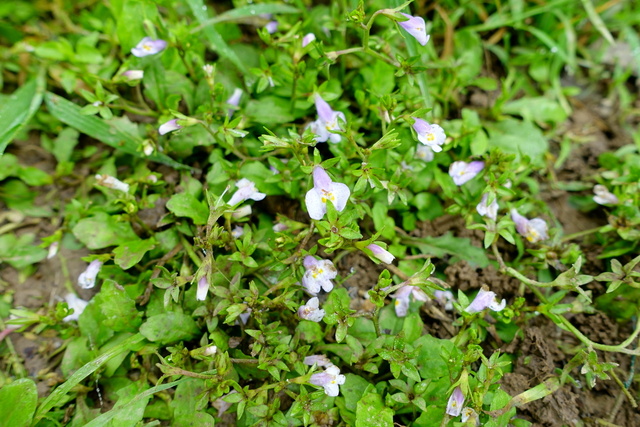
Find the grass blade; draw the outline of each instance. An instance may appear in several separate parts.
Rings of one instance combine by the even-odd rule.
[[[15,136],[30,120],[41,105],[44,91],[44,77],[41,75],[27,83],[10,95],[4,104],[0,109],[0,121],[3,125],[0,131],[0,155],[2,155],[9,143],[13,140]]]
[[[182,164],[161,153],[156,152],[149,156],[144,155],[138,148],[142,141],[136,136],[125,133],[112,126],[107,122],[95,116],[84,115],[80,113],[81,108],[74,103],[52,93],[47,92],[44,97],[46,105],[50,113],[59,120],[75,129],[108,145],[124,152],[140,158],[144,158],[171,166],[177,169],[188,169],[188,166]]]
[[[144,340],[143,335],[137,334],[132,336],[118,345],[110,349],[92,361],[88,363],[79,369],[65,382],[58,387],[41,403],[36,412],[33,425],[34,425],[41,419],[59,402],[64,399],[66,394],[75,386],[98,369],[109,360],[118,355],[124,351],[129,351],[130,347]]]

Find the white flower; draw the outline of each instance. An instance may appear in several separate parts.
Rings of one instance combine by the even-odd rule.
[[[466,407],[462,409],[461,416],[461,421],[465,424],[468,420],[475,421],[475,425],[478,426],[479,424],[479,420],[478,415],[474,409],[469,407]]]
[[[182,126],[177,123],[177,119],[173,119],[168,121],[161,125],[158,129],[159,134],[161,135],[165,135],[165,134],[182,128]]]
[[[370,250],[373,254],[375,258],[386,264],[391,264],[395,258],[391,253],[376,244],[369,244],[366,248]]]
[[[340,142],[342,137],[333,131],[343,131],[340,125],[340,120],[346,122],[346,119],[344,113],[332,110],[329,105],[320,95],[316,94],[315,97],[315,103],[319,119],[309,124],[309,127],[316,136],[316,142],[325,142],[328,140],[333,143]]]
[[[330,292],[333,288],[333,284],[331,280],[337,276],[337,271],[331,260],[318,260],[309,255],[304,258],[303,264],[306,269],[302,279],[302,283],[308,293],[313,296],[317,295],[322,288],[325,292]]]
[[[397,23],[403,28],[412,36],[423,46],[426,45],[430,38],[430,36],[426,34],[426,27],[424,19],[420,17],[415,17],[405,13],[401,13],[409,20]]]
[[[232,94],[227,100],[226,103],[236,108],[230,108],[227,113],[227,114],[230,118],[233,114],[235,109],[238,107],[243,92],[240,88],[236,88]]]
[[[252,214],[252,209],[250,205],[244,205],[233,211],[232,216],[235,219],[239,219],[243,218]]]
[[[321,220],[327,212],[326,201],[331,201],[337,211],[343,211],[350,196],[350,190],[345,184],[332,181],[324,169],[320,166],[316,166],[313,171],[313,177],[314,187],[307,192],[305,199],[307,209],[311,218],[317,220]]]
[[[423,145],[418,145],[414,157],[425,162],[431,162],[434,158],[434,151],[429,147],[431,146]]]
[[[88,266],[85,271],[80,274],[78,278],[78,284],[81,288],[85,289],[89,289],[94,287],[96,283],[96,278],[103,264],[100,260],[93,260]]]
[[[312,42],[316,40],[316,38],[315,34],[311,33],[309,33],[305,35],[302,40],[302,47],[305,47]]]
[[[236,239],[238,239],[244,235],[244,231],[243,227],[237,226],[231,231],[231,235]]]
[[[456,161],[451,164],[449,170],[449,174],[453,180],[456,185],[460,186],[467,182],[476,176],[484,167],[484,162],[480,161],[473,161],[469,163],[462,161]]]
[[[144,75],[144,71],[142,70],[128,70],[124,72],[123,71],[122,76],[126,78],[127,81],[132,81],[139,80],[143,79]]]
[[[254,183],[246,178],[242,178],[235,184],[238,189],[232,196],[228,203],[229,206],[234,206],[241,202],[251,199],[256,201],[263,200],[267,195],[258,191]]]
[[[319,308],[319,301],[317,297],[313,297],[308,301],[306,305],[301,306],[298,310],[298,316],[302,319],[311,321],[316,322],[320,322],[323,318],[325,314],[325,310]]]
[[[73,313],[67,316],[62,319],[63,321],[68,322],[73,320],[77,321],[84,310],[88,304],[88,302],[69,292],[64,298],[67,303],[69,309],[73,309],[74,311]]]
[[[112,176],[108,175],[103,175],[97,174],[95,177],[97,181],[97,184],[107,188],[118,190],[127,193],[129,190],[129,185],[123,182]]]
[[[416,131],[418,139],[422,144],[431,148],[435,152],[443,151],[441,147],[446,141],[446,135],[442,127],[436,124],[430,124],[424,120],[413,117],[414,121],[413,128]]]
[[[59,242],[57,241],[55,242],[54,242],[49,246],[48,251],[47,259],[51,259],[57,255],[59,248]]]
[[[460,387],[456,387],[452,393],[450,397],[446,408],[446,412],[448,415],[456,417],[459,416],[463,408],[464,400],[465,402],[465,397],[461,391]]]
[[[340,369],[334,365],[330,365],[324,372],[311,375],[309,382],[314,385],[323,387],[326,394],[332,397],[338,396],[339,392],[339,385],[345,384],[346,377],[340,374]]]
[[[476,207],[477,212],[482,216],[485,216],[495,221],[496,221],[498,212],[499,206],[495,197],[492,202],[488,205],[488,193],[484,193],[482,197],[481,201]]]
[[[603,185],[595,185],[593,190],[596,195],[592,198],[595,202],[601,205],[609,205],[607,204],[615,205],[620,203],[618,198],[612,193]]]
[[[130,50],[132,54],[137,57],[142,57],[159,53],[166,48],[167,44],[166,40],[158,39],[154,40],[149,37],[145,37],[137,44],[138,45]]]
[[[535,243],[548,238],[547,224],[542,218],[535,218],[531,220],[528,219],[519,214],[516,209],[511,209],[511,217],[515,224],[517,231],[531,243]]]
[[[481,288],[480,290],[474,299],[465,310],[468,313],[476,313],[488,308],[494,311],[500,311],[505,308],[506,304],[506,300],[504,299],[499,303],[495,293],[491,291],[487,291]]]
[[[319,367],[325,367],[333,365],[329,359],[324,355],[310,355],[312,356],[307,356],[303,361],[304,364],[311,366],[315,364]]]
[[[203,354],[206,356],[211,356],[216,354],[218,349],[217,346],[214,345],[206,347]]]
[[[196,296],[196,300],[199,301],[204,301],[206,298],[209,288],[209,283],[208,283],[206,275],[200,278],[197,284]]]
[[[390,297],[395,299],[395,312],[398,317],[405,317],[407,314],[411,299],[411,296],[413,296],[415,300],[425,302],[429,300],[428,296],[419,288],[415,286],[406,285],[397,290],[395,294]]]

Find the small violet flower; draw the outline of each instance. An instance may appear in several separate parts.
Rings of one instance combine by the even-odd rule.
[[[413,296],[415,300],[425,302],[429,300],[428,296],[419,288],[415,286],[405,285],[396,291],[394,295],[391,296],[391,298],[395,299],[395,312],[398,317],[406,317],[408,310],[411,296]]]
[[[128,70],[124,72],[123,71],[122,76],[128,81],[134,81],[143,79],[144,75],[144,71],[142,70]]]
[[[453,305],[454,297],[452,291],[447,291],[435,290],[434,293],[435,300],[442,304],[446,311],[453,311]]]
[[[312,356],[307,356],[303,361],[304,364],[311,366],[315,364],[319,367],[324,367],[331,366],[333,365],[329,359],[324,355],[310,355]]]
[[[323,318],[325,314],[325,310],[319,308],[319,301],[317,297],[313,297],[308,301],[306,305],[301,306],[298,310],[298,315],[301,319],[316,322],[320,322]]]
[[[277,21],[273,20],[267,23],[264,28],[266,29],[269,34],[274,34],[277,30],[279,25]]]
[[[620,203],[619,199],[612,193],[603,185],[595,185],[593,190],[596,195],[592,198],[595,202],[601,205],[609,205],[607,204],[615,205]]]
[[[98,174],[95,176],[98,185],[108,188],[118,190],[127,193],[129,190],[129,185],[123,182],[112,176],[108,175],[102,175]]]
[[[430,124],[424,120],[413,117],[414,121],[413,128],[416,131],[418,139],[422,144],[431,148],[435,152],[443,151],[441,147],[446,141],[446,135],[442,127],[436,124]]]
[[[231,231],[231,235],[236,239],[238,239],[244,235],[244,228],[238,225]]]
[[[243,91],[239,88],[236,88],[232,94],[227,100],[226,103],[235,107],[238,107]],[[235,108],[230,108],[227,113],[228,117],[230,117],[233,115]]]
[[[160,135],[164,135],[170,132],[181,129],[183,127],[177,123],[177,119],[173,119],[168,121],[161,125],[158,129],[158,131]]]
[[[316,40],[316,38],[315,34],[311,33],[309,33],[305,35],[302,40],[302,47],[306,47],[308,45],[312,42]]]
[[[414,157],[425,162],[431,162],[434,158],[434,153],[432,149],[428,146],[422,145],[418,145]]]
[[[79,319],[79,317],[87,306],[88,302],[69,292],[64,298],[67,303],[69,309],[73,309],[74,311],[73,313],[61,319],[66,322]]]
[[[89,289],[94,287],[96,283],[96,278],[103,264],[100,260],[93,260],[88,266],[85,271],[80,274],[78,278],[78,284],[81,288],[85,289]]]
[[[317,295],[322,288],[325,292],[330,292],[333,288],[333,284],[331,280],[337,276],[337,271],[331,260],[318,260],[309,255],[304,258],[303,264],[306,270],[302,280],[302,284],[310,295],[314,296]]]
[[[166,40],[158,39],[154,40],[149,37],[145,37],[137,44],[138,45],[130,50],[132,54],[137,57],[144,57],[150,55],[156,54],[160,52],[166,48],[167,44]]]
[[[315,103],[319,119],[313,122],[309,126],[311,130],[316,136],[316,142],[325,142],[328,140],[333,143],[337,143],[341,141],[342,136],[331,131],[343,131],[338,120],[346,121],[344,113],[332,110],[328,103],[318,94],[315,95]]]
[[[199,279],[198,284],[197,282],[196,299],[198,301],[202,301],[206,300],[207,295],[209,288],[209,284],[206,275]]]
[[[386,264],[391,264],[396,257],[389,252],[378,245],[373,243],[365,247],[372,252],[374,257]]]
[[[420,17],[415,17],[409,14],[401,13],[409,20],[401,22],[398,22],[400,26],[408,32],[412,36],[423,46],[426,45],[430,38],[430,36],[426,34],[426,27],[424,19]]]
[[[334,365],[330,365],[324,372],[311,375],[309,382],[314,385],[323,387],[326,394],[332,397],[338,396],[339,392],[339,385],[345,384],[346,377],[340,374],[339,368]]]
[[[337,211],[343,211],[350,196],[350,190],[345,184],[332,181],[324,169],[320,166],[316,166],[313,171],[313,177],[314,187],[306,193],[305,201],[309,214],[312,219],[319,220],[323,218],[327,211],[326,202],[331,201]]]
[[[456,387],[452,393],[449,399],[446,409],[446,413],[451,416],[455,417],[459,416],[463,408],[464,400],[465,402],[465,397],[461,391],[460,387]]]
[[[484,167],[484,161],[473,161],[469,163],[462,161],[456,161],[451,164],[449,170],[449,174],[453,180],[456,185],[460,186],[467,182],[476,176]]]
[[[59,250],[59,242],[57,241],[51,244],[48,249],[47,259],[51,259],[55,257],[57,254]]]
[[[478,293],[474,299],[465,310],[468,313],[477,313],[482,311],[487,308],[489,308],[493,311],[500,311],[505,308],[506,304],[506,300],[504,299],[499,303],[494,292],[480,289]]]
[[[257,201],[263,200],[267,195],[258,191],[254,183],[246,178],[242,178],[236,183],[236,187],[239,189],[233,194],[231,198],[228,202],[228,205],[232,206],[236,205],[241,202],[245,201],[249,199]]]
[[[477,413],[473,408],[469,407],[466,407],[462,409],[461,414],[461,420],[464,424],[468,421],[474,421],[476,426],[480,425],[479,424],[479,418]]]
[[[516,209],[511,209],[511,217],[515,224],[517,231],[531,243],[535,243],[548,238],[548,231],[546,222],[540,218],[528,219],[519,214]]]
[[[477,212],[482,216],[485,216],[495,221],[496,221],[498,212],[499,206],[495,197],[493,201],[488,205],[488,193],[484,193],[482,197],[481,201],[476,207]]]
[[[244,205],[232,212],[232,217],[235,219],[239,219],[243,218],[252,214],[252,209],[250,205]]]

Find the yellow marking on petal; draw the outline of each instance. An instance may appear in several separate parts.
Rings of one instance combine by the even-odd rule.
[[[427,136],[427,140],[430,141],[434,141],[435,139],[435,135],[433,133],[429,133]]]

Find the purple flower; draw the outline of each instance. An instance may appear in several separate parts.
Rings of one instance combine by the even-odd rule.
[[[399,25],[403,28],[412,36],[423,46],[430,40],[430,36],[426,34],[426,27],[424,19],[420,17],[415,17],[408,14],[403,13],[401,14],[409,19],[407,21],[399,22]]]
[[[271,21],[269,21],[265,26],[265,28],[269,34],[272,34],[276,32],[278,28],[279,25],[277,21],[273,20]]]
[[[305,47],[312,42],[316,40],[316,38],[315,34],[311,33],[309,33],[305,35],[302,40],[302,47]]]
[[[104,263],[98,260],[93,260],[88,266],[85,271],[80,274],[78,278],[78,284],[81,288],[85,289],[89,289],[94,287],[96,283],[96,278],[103,264]]]
[[[149,37],[145,37],[137,44],[138,45],[130,50],[132,54],[137,57],[144,57],[150,55],[156,54],[160,52],[166,48],[167,44],[165,40],[160,39],[154,40]]]
[[[318,260],[309,255],[304,258],[303,264],[306,270],[302,280],[302,285],[304,286],[308,293],[314,296],[322,289],[326,292],[330,292],[333,288],[333,284],[331,280],[337,276],[337,271],[331,260]]]
[[[430,124],[424,120],[413,117],[414,121],[413,128],[416,131],[418,139],[422,144],[431,148],[435,152],[443,151],[441,147],[446,141],[446,135],[442,127],[436,124]]]
[[[250,199],[257,201],[263,200],[267,195],[258,191],[254,183],[246,178],[242,178],[236,183],[236,187],[238,187],[238,189],[232,196],[227,205],[234,206],[243,201]]]
[[[619,199],[612,193],[603,185],[595,185],[593,189],[594,193],[597,195],[592,198],[595,202],[601,205],[606,205],[608,204],[615,205],[620,203]]]
[[[77,296],[75,294],[69,293],[64,298],[67,303],[69,309],[73,309],[74,310],[72,314],[70,314],[62,319],[65,323],[73,320],[77,321],[84,310],[87,307],[88,303],[87,301],[81,299]]]
[[[325,310],[319,308],[319,301],[317,297],[313,297],[308,301],[306,305],[301,306],[298,310],[298,316],[302,319],[311,321],[316,322],[320,322],[323,318],[325,314]]]
[[[177,119],[173,119],[166,122],[159,127],[158,131],[160,135],[164,135],[170,132],[181,129],[183,127],[177,123]]]
[[[494,311],[500,311],[505,308],[506,304],[506,300],[504,299],[499,303],[494,292],[480,289],[478,293],[474,299],[465,310],[468,313],[475,313],[480,312],[487,308],[489,308]]]
[[[436,301],[443,305],[446,311],[453,311],[453,305],[454,297],[452,291],[448,291],[434,290],[434,297]]]
[[[333,365],[328,358],[324,355],[310,355],[312,356],[307,356],[303,361],[304,364],[311,366],[315,364],[319,367],[324,367],[331,366]]]
[[[535,243],[548,238],[547,224],[542,218],[536,218],[529,220],[518,213],[516,209],[511,209],[511,217],[515,224],[517,231],[531,243]]]
[[[428,146],[422,145],[418,145],[414,157],[425,162],[429,162],[433,160],[434,158],[434,153],[432,149]]]
[[[244,235],[244,229],[240,226],[238,225],[232,229],[231,234],[234,239],[238,239]]]
[[[339,385],[344,384],[346,379],[345,376],[340,374],[339,368],[334,365],[331,365],[322,373],[313,374],[310,378],[309,382],[314,385],[323,387],[326,394],[332,397],[338,396],[339,392]]]
[[[129,185],[123,182],[112,176],[108,175],[102,175],[98,174],[95,176],[98,185],[108,188],[118,190],[127,193],[129,190]]]
[[[496,221],[498,212],[499,206],[495,197],[492,202],[488,205],[488,193],[484,193],[482,197],[481,201],[476,207],[477,212],[482,216],[485,216],[495,221]]]
[[[305,201],[309,214],[312,219],[319,220],[323,218],[327,211],[326,202],[331,201],[337,211],[343,211],[350,196],[350,190],[345,184],[337,182],[333,182],[324,169],[317,165],[313,170],[313,177],[314,187],[306,193]]]
[[[477,427],[479,424],[479,420],[477,412],[472,408],[470,407],[466,407],[462,409],[461,414],[461,420],[464,424],[465,423],[469,420],[474,422]]]
[[[448,415],[456,417],[459,416],[463,408],[465,397],[461,391],[460,387],[456,387],[452,393],[450,397],[446,408],[446,412]]]
[[[328,140],[333,143],[337,143],[341,141],[341,135],[331,132],[336,131],[340,131],[344,130],[340,126],[339,120],[346,121],[345,115],[341,112],[332,110],[328,103],[317,93],[315,96],[315,104],[319,118],[314,122],[310,123],[309,127],[316,136],[316,142],[325,142]]]
[[[456,185],[460,186],[467,182],[476,176],[484,167],[484,161],[473,161],[469,163],[462,161],[456,161],[451,164],[449,170],[449,174],[453,180]]]
[[[232,94],[227,100],[226,103],[235,107],[238,107],[243,91],[239,88],[236,88]],[[228,117],[230,117],[233,115],[235,108],[230,108],[227,113]]]
[[[209,283],[208,283],[206,275],[199,279],[198,284],[197,282],[196,299],[198,301],[204,301],[206,298],[209,288]]]
[[[128,81],[132,81],[139,80],[143,79],[144,75],[144,71],[142,70],[128,70],[124,72],[123,71],[122,76]]]
[[[386,264],[391,264],[395,258],[391,253],[376,244],[369,244],[366,248],[370,250],[373,254],[373,256],[382,262]]]
[[[429,300],[428,296],[419,288],[415,286],[406,285],[397,290],[395,294],[390,297],[395,299],[395,312],[398,317],[406,317],[408,310],[411,296],[413,296],[415,300],[425,302]]]

